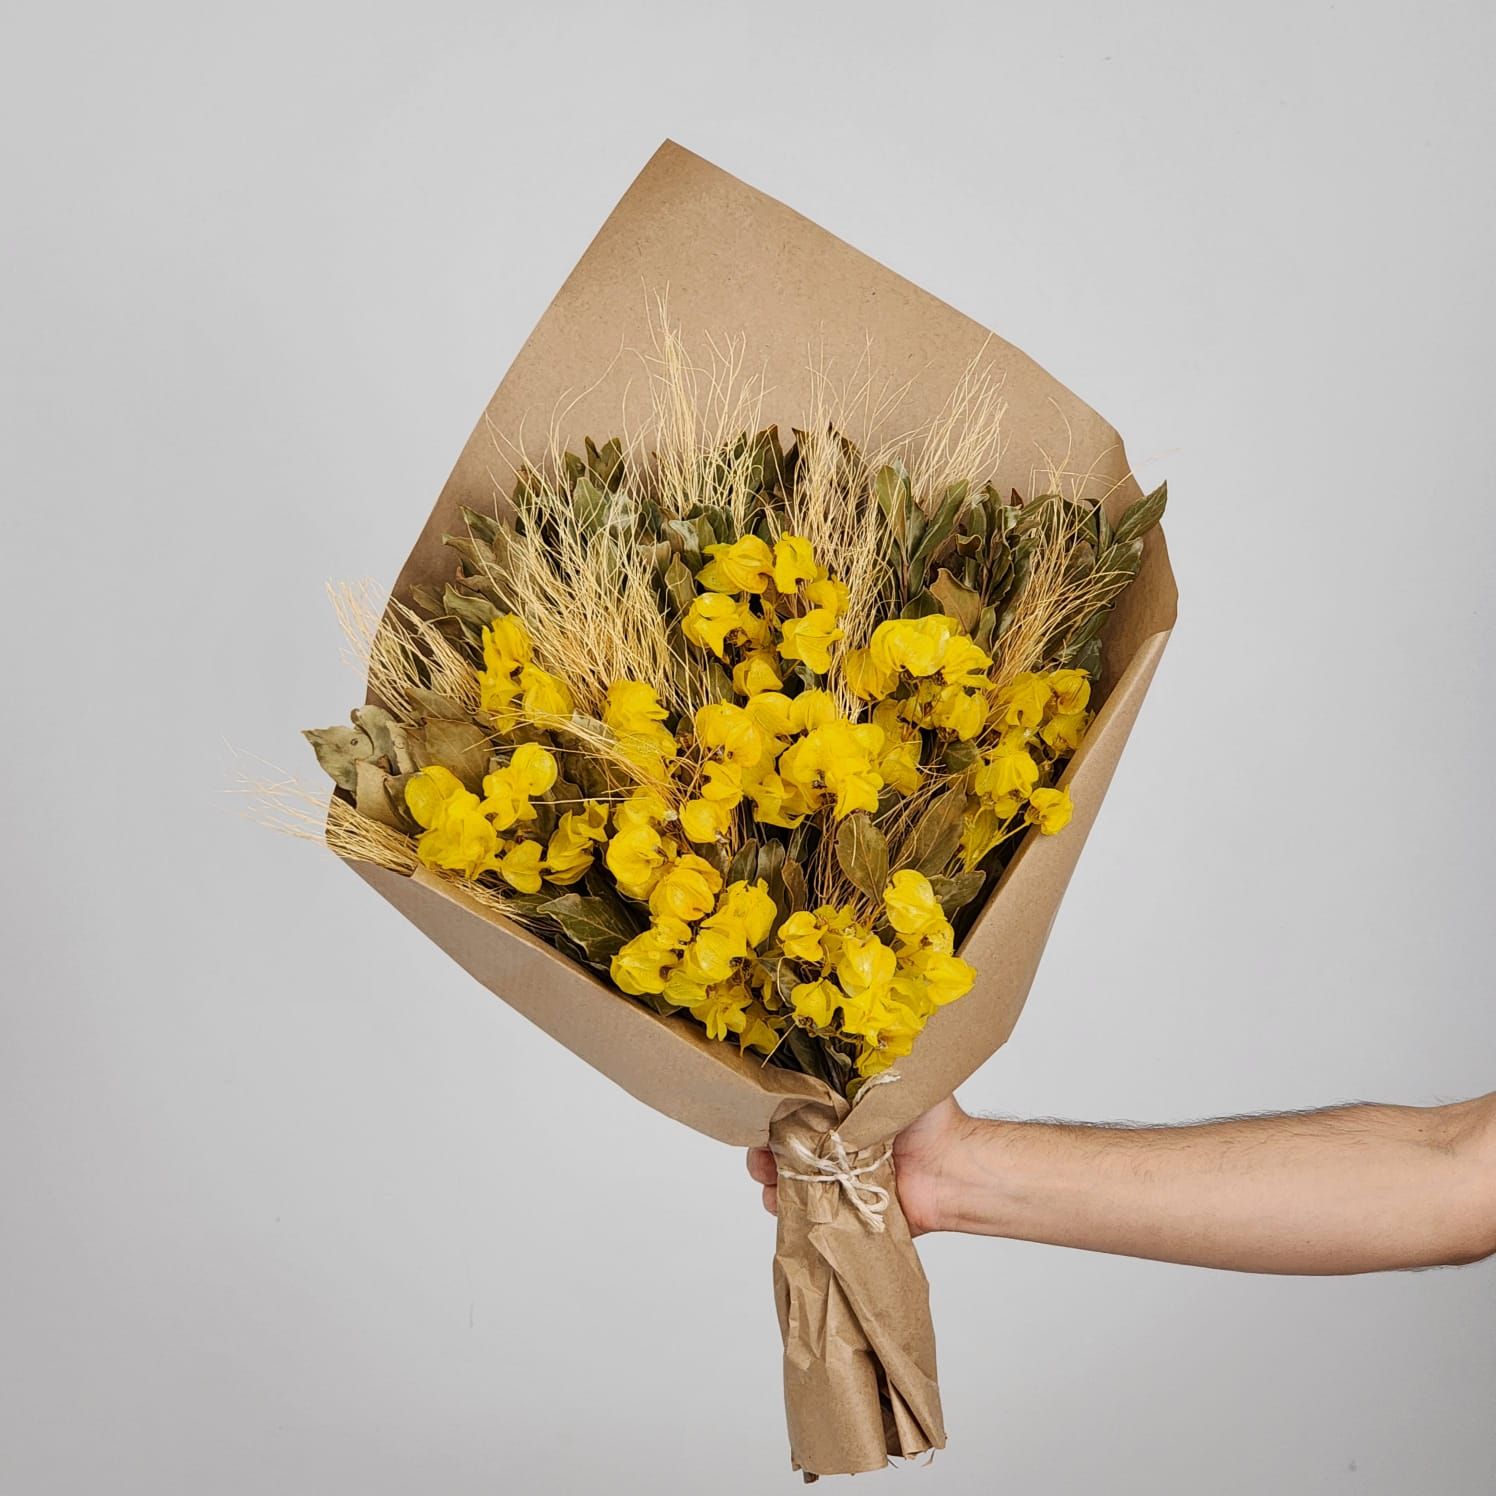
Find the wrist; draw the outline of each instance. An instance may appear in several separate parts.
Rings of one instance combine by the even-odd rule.
[[[1000,1161],[1005,1148],[1006,1123],[959,1114],[939,1152],[929,1190],[928,1229],[953,1232],[1003,1234],[998,1220],[1006,1216],[1005,1175]]]

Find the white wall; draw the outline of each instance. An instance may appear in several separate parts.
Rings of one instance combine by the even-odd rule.
[[[477,988],[329,857],[236,820],[226,742],[314,776],[296,728],[339,718],[357,697],[321,587],[327,577],[390,579],[492,387],[598,223],[666,134],[763,187],[1020,344],[1118,425],[1145,484],[1168,476],[1182,621],[1066,904],[1018,1034],[961,1094],[973,1109],[1164,1120],[1362,1097],[1423,1103],[1496,1086],[1492,924],[1493,251],[1494,14],[1488,5],[1159,4],[34,6],[3,47],[3,428],[8,843],[0,1148],[0,1489],[7,1493],[758,1492],[787,1489],[766,1219],[737,1157],[643,1110]],[[1496,1483],[1496,1267],[1341,1281],[1251,1279],[955,1237],[928,1242],[952,1447],[928,1469],[867,1480],[935,1493],[1487,1493]]]

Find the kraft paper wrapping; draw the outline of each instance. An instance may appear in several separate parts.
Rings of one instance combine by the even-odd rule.
[[[785,1404],[793,1464],[807,1473],[852,1473],[881,1469],[891,1455],[910,1457],[945,1445],[926,1280],[894,1189],[894,1166],[883,1145],[851,1157],[852,1166],[873,1168],[858,1181],[889,1192],[881,1230],[872,1230],[839,1187],[792,1176],[806,1171],[791,1146],[797,1141],[814,1154],[824,1154],[846,1104],[835,1107],[810,1103],[783,1112],[770,1128],[770,1141],[781,1161],[774,1287],[784,1349]]]
[[[1070,491],[1120,510],[1139,496],[1119,437],[1100,417],[1018,350],[779,203],[669,142],[654,156],[607,221],[516,358],[468,442],[394,586],[397,597],[451,576],[452,558],[440,537],[461,531],[460,506],[489,510],[512,486],[518,461],[542,459],[551,423],[570,447],[619,431],[639,367],[620,351],[650,347],[650,295],[668,290],[671,317],[688,342],[744,334],[768,392],[763,416],[787,430],[803,421],[809,346],[833,367],[852,368],[870,346],[876,367],[908,385],[896,415],[903,431],[932,420],[974,358],[1003,378],[1008,443],[991,481],[1030,496],[1060,454]],[[1076,807],[1071,825],[1059,836],[1026,838],[961,948],[978,973],[973,991],[937,1013],[900,1069],[901,1082],[868,1089],[854,1109],[816,1080],[747,1058],[685,1020],[658,1016],[448,883],[421,871],[407,878],[361,862],[348,865],[485,986],[643,1102],[725,1143],[785,1147],[796,1137],[825,1154],[834,1131],[859,1162],[874,1160],[903,1126],[962,1082],[1008,1038],[1019,1015],[1067,884],[1175,620],[1176,592],[1162,533],[1149,535],[1141,571],[1107,625],[1100,712],[1064,775]],[[837,1184],[782,1182],[774,1280],[785,1345],[785,1389],[792,1461],[809,1475],[855,1472],[944,1444],[926,1283],[895,1195],[882,1233],[872,1232]],[[892,1163],[869,1178],[893,1191]]]

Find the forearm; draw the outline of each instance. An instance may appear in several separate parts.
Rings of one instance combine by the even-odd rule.
[[[1496,1099],[1495,1095],[1461,1105],[1428,1109],[1359,1105],[1312,1113],[1248,1118],[1183,1127],[1123,1128],[969,1120],[943,1162],[938,1222],[939,1227],[1219,1268],[1280,1273],[1351,1273],[1472,1261],[1496,1250]]]

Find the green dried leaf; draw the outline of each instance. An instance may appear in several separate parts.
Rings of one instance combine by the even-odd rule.
[[[1126,541],[1117,541],[1097,560],[1096,572],[1103,576],[1123,577],[1130,578],[1136,575],[1141,563],[1143,544],[1140,538]]]
[[[1167,484],[1165,483],[1127,508],[1118,523],[1113,538],[1114,544],[1120,545],[1129,541],[1138,540],[1158,523],[1164,514],[1167,502]]]
[[[607,519],[609,506],[607,495],[584,476],[579,476],[572,491],[572,500],[578,526],[583,534],[589,536],[597,534],[603,527]]]
[[[408,734],[411,753],[418,767],[425,768],[435,764],[447,768],[472,792],[479,793],[492,756],[491,735],[470,721],[453,721],[434,719],[418,730],[413,730]]]
[[[673,518],[666,520],[662,533],[671,546],[680,556],[687,568],[693,573],[701,569],[703,559],[700,547],[701,543],[696,522],[692,520]]]
[[[864,812],[856,812],[842,821],[836,832],[835,849],[838,863],[846,877],[862,892],[875,899],[881,899],[888,880],[889,862],[887,839]]]
[[[396,802],[386,789],[393,781],[391,776],[373,760],[360,760],[355,763],[355,807],[359,814],[394,829],[404,831],[410,824],[398,815],[395,808]]]
[[[952,876],[934,875],[928,879],[947,919],[953,918],[956,913],[980,894],[986,882],[986,875],[981,871],[976,869]]]
[[[1113,542],[1114,534],[1104,504],[1099,503],[1094,507],[1093,524],[1095,549],[1097,555],[1104,553]]]
[[[335,726],[324,729],[304,730],[302,734],[312,746],[320,765],[341,788],[353,792],[356,788],[356,765],[359,761],[371,760],[376,756],[373,742],[367,733],[354,726]]]
[[[754,877],[764,882],[780,919],[784,917],[787,899],[783,876],[786,854],[785,844],[773,838],[759,845]]]
[[[694,852],[711,865],[723,879],[724,885],[727,881],[731,858],[724,842],[713,841],[704,845],[694,845]]]
[[[437,692],[417,687],[406,687],[406,695],[422,716],[428,718],[440,718],[450,720],[467,720],[471,715],[469,709],[456,699]]]
[[[915,827],[903,854],[900,866],[912,867],[928,876],[943,872],[955,859],[959,848],[965,805],[965,790],[958,786],[938,796],[932,801]]]
[[[758,877],[757,869],[759,852],[759,844],[755,839],[749,838],[739,847],[731,858],[724,878],[727,884],[743,881],[752,882]]]
[[[448,583],[444,588],[442,596],[442,611],[480,630],[498,616],[499,610],[490,599],[462,592]]]
[[[556,921],[566,935],[585,951],[590,960],[600,962],[608,960],[639,931],[620,905],[606,898],[568,893],[539,904],[536,911]]]
[[[964,773],[976,766],[981,756],[980,751],[974,742],[956,740],[951,741],[946,747],[944,757],[946,767],[954,773]]]
[[[928,590],[939,602],[944,613],[957,619],[967,634],[973,633],[980,619],[982,602],[978,593],[955,578],[949,570],[942,567]]]
[[[662,580],[672,603],[680,614],[689,611],[696,594],[693,574],[678,556],[672,555],[663,572]]]
[[[906,550],[911,517],[914,507],[908,476],[901,465],[896,464],[883,467],[875,476],[873,487],[875,499],[900,547]]]
[[[708,659],[700,663],[700,669],[706,688],[705,694],[708,701],[731,701],[734,694],[731,677],[716,659]]]
[[[487,514],[462,506],[460,512],[469,529],[478,539],[491,546],[503,529],[503,525],[497,515]]]
[[[809,888],[804,870],[800,862],[789,855],[787,850],[780,876],[785,894],[785,902],[779,911],[781,920],[793,913],[810,907]]]
[[[900,611],[900,618],[911,619],[942,613],[943,609],[941,603],[930,590],[925,589],[912,596]]]
[[[950,486],[935,513],[927,522],[909,563],[909,587],[913,589],[921,586],[926,569],[950,534],[967,496],[967,484],[961,482]]]
[[[994,607],[988,606],[983,609],[980,615],[977,627],[973,632],[974,641],[981,649],[989,651],[996,635],[998,613]]]
[[[623,477],[623,447],[621,438],[613,437],[601,449],[597,448],[590,437],[584,439],[587,467],[598,486],[609,492],[616,490]]]
[[[442,613],[443,607],[440,594],[430,584],[420,583],[411,588],[411,605],[419,612],[430,619]]]
[[[408,773],[416,767],[409,749],[404,728],[383,708],[376,705],[367,705],[354,709],[351,715],[353,721],[372,741],[376,756],[385,759],[391,770],[400,773]]]
[[[1093,680],[1100,678],[1102,665],[1102,647],[1099,638],[1093,638],[1077,649],[1068,649],[1062,656],[1062,661],[1070,666],[1087,671]]]
[[[782,957],[775,962],[773,973],[776,993],[787,1007],[791,1005],[793,989],[804,979],[802,973],[794,963]]]

